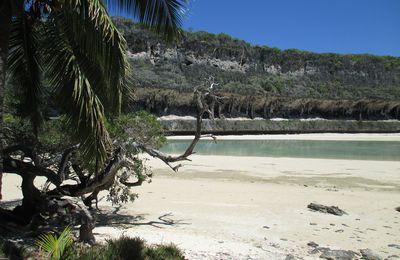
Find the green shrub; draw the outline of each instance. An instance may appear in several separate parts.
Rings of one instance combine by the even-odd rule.
[[[117,117],[107,124],[107,128],[111,137],[119,139],[122,141],[127,141],[129,137],[153,147],[158,148],[166,143],[166,139],[163,135],[163,127],[160,121],[157,120],[156,116],[144,111],[138,111],[140,112],[130,113]]]
[[[110,240],[107,242],[106,251],[106,255],[111,258],[106,259],[127,260],[131,259],[140,260],[145,259],[143,254],[145,246],[145,241],[137,237],[133,238],[123,236],[118,239]]]
[[[81,260],[179,260],[184,259],[182,251],[174,245],[163,245],[147,246],[144,240],[138,237],[132,238],[124,236],[117,239],[108,240],[105,245],[98,245],[90,247],[76,246],[71,247],[68,253],[64,258],[66,259]]]
[[[181,260],[185,259],[183,253],[179,248],[172,244],[168,245],[161,245],[149,247],[145,249],[145,259],[150,260]]]

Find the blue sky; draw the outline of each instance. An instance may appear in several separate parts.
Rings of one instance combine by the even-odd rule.
[[[189,11],[184,21],[184,28],[196,31],[207,31],[213,33],[225,33],[253,44],[264,45],[284,49],[293,48],[317,52],[354,53],[364,53],[384,55],[400,56],[400,0],[191,0]]]
[[[214,33],[223,32],[251,43],[284,49],[293,48],[318,52],[359,53],[400,56],[400,0],[246,0],[192,0],[189,12],[184,22],[184,28],[191,28],[195,31],[203,30]]]

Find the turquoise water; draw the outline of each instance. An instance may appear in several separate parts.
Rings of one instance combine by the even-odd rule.
[[[306,158],[343,159],[362,160],[400,161],[400,142],[376,141],[334,141],[300,140],[219,140],[216,145],[212,140],[201,140],[195,148],[196,153],[202,155],[217,155],[240,156],[283,157]],[[162,151],[170,153],[182,153],[190,142],[187,140],[169,140],[168,144],[162,148]]]

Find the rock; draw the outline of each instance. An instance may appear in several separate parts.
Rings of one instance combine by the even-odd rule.
[[[400,249],[400,245],[396,244],[389,244],[388,247],[390,247]]]
[[[312,210],[317,211],[324,213],[332,214],[334,215],[341,216],[348,213],[346,213],[346,212],[336,206],[327,206],[320,204],[314,203],[310,203],[307,207]]]
[[[308,246],[316,248],[319,246],[318,244],[312,241],[308,242],[310,243],[307,243]]]
[[[323,253],[330,250],[330,248],[324,247],[318,247],[309,252],[311,254]]]
[[[373,250],[367,249],[362,249],[360,250],[362,257],[362,259],[371,260],[382,260],[382,257],[381,257],[375,253],[373,252],[371,251]]]
[[[399,212],[400,212],[400,207],[396,207],[395,210]]]
[[[391,255],[386,258],[388,259],[399,259],[400,257],[397,255]]]
[[[310,223],[310,225],[317,225],[317,223]]]
[[[263,225],[263,228],[268,229],[270,229],[270,227],[265,225],[264,227]]]
[[[292,254],[288,254],[285,259],[286,260],[295,260],[295,258]]]
[[[348,250],[331,250],[329,249],[322,253],[323,254],[319,257],[321,258],[331,260],[350,260],[357,259],[357,255],[355,252]]]

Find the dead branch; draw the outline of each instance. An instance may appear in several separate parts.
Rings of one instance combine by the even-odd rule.
[[[66,173],[66,171],[69,161],[71,158],[73,152],[79,148],[79,144],[75,145],[66,149],[63,153],[58,169],[58,171],[57,173],[60,178],[61,181],[63,181],[68,177]]]
[[[214,97],[216,95],[211,91],[200,92],[197,88],[194,93],[194,99],[196,103],[197,107],[196,127],[195,131],[194,138],[183,154],[175,156],[170,155],[162,152],[147,145],[143,143],[133,141],[131,144],[135,147],[142,150],[151,156],[157,158],[161,160],[170,167],[173,171],[177,172],[182,165],[181,164],[174,166],[170,164],[172,163],[182,161],[190,161],[189,156],[195,153],[194,150],[195,147],[201,138],[212,138],[216,143],[216,138],[213,134],[201,135],[202,128],[202,124],[203,116],[205,112],[211,113],[209,109],[206,101],[206,97],[210,96]]]

